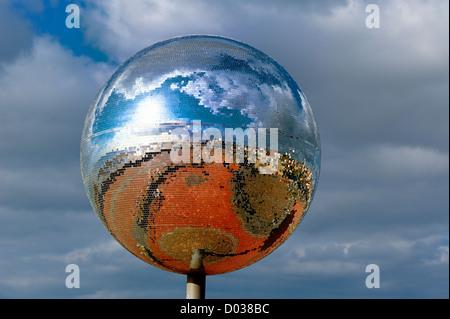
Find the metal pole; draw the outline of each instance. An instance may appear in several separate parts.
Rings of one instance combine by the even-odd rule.
[[[203,273],[191,273],[187,275],[186,297],[186,299],[205,299],[205,295],[206,275]]]
[[[190,267],[190,271],[187,275],[186,299],[205,299],[205,295],[206,275],[204,272],[203,263],[203,259],[204,251],[201,249],[195,249],[191,260]]]

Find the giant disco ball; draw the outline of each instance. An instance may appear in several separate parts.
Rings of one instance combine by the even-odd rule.
[[[147,263],[166,270],[183,274],[198,272],[210,275],[233,271],[252,264],[269,254],[289,237],[305,215],[317,184],[320,168],[320,140],[314,116],[305,96],[287,71],[267,55],[244,43],[217,36],[184,36],[158,43],[139,52],[120,66],[104,85],[96,97],[86,117],[81,142],[81,164],[83,181],[91,204],[106,228],[123,247]]]

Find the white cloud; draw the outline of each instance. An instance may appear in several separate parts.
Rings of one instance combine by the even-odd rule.
[[[65,49],[50,36],[35,37],[31,52],[20,57],[10,64],[4,67],[0,74],[0,95],[2,114],[0,118],[0,146],[6,155],[23,156],[32,152],[35,158],[42,155],[46,151],[58,157],[74,149],[73,144],[67,143],[75,138],[78,145],[83,120],[95,95],[111,70],[110,66],[103,63],[96,63],[86,57],[75,57],[69,50]]]
[[[291,244],[287,247],[283,248],[285,255],[281,258],[287,262],[280,265],[282,272],[299,275],[314,275],[337,276],[341,276],[345,274],[354,274],[361,270],[362,264],[354,259],[346,259],[350,248],[357,243],[335,243],[305,243],[298,245]]]
[[[39,256],[40,259],[47,260],[62,262],[66,264],[85,262],[92,262],[92,258],[99,258],[99,256],[108,256],[116,254],[120,254],[125,250],[116,240],[112,239],[108,241],[82,248],[76,248],[69,252],[64,254],[43,254]],[[110,267],[106,269],[106,270],[109,271],[115,270]],[[101,267],[96,269],[103,271],[105,270]]]
[[[197,33],[218,33],[222,30],[223,14],[217,10],[215,5],[210,2],[193,0],[188,2],[184,1],[136,0],[123,1],[119,0],[102,0],[93,2],[86,11],[87,34],[90,39],[95,42],[113,58],[122,61],[139,50],[161,40],[181,35]]]
[[[111,67],[103,63],[97,63],[86,57],[76,57],[50,36],[34,37],[33,45],[29,53],[20,56],[12,63],[4,66],[0,72],[0,98],[1,104],[0,129],[2,156],[0,160],[4,166],[0,171],[0,200],[6,205],[11,204],[22,206],[32,205],[36,208],[48,205],[53,206],[65,199],[67,204],[75,204],[82,193],[79,163],[79,147],[83,121],[96,92],[111,71]]]
[[[74,57],[72,53],[65,49],[49,36],[35,37],[33,47],[30,54],[24,55],[11,64],[6,66],[0,76],[0,96],[2,100],[2,105],[8,106],[17,112],[24,108],[28,111],[39,111],[47,115],[49,111],[57,111],[61,109],[78,95],[84,95],[93,89],[87,89],[95,83],[102,83],[111,70],[106,64],[95,63],[86,57]]]
[[[434,261],[432,261],[432,263],[436,263],[449,264],[449,246],[442,246],[438,247],[439,254],[438,258]]]
[[[413,57],[419,58],[424,61],[428,61],[429,65],[436,65],[436,62],[448,62],[448,41],[441,41],[445,38],[448,38],[448,22],[449,2],[437,0],[428,1],[420,0],[404,0],[400,1],[390,1],[386,5],[380,4],[384,15],[386,15],[386,23],[385,28],[392,28],[391,36],[388,40],[390,44],[395,45],[394,49],[400,50],[406,53],[402,58]],[[387,53],[389,48],[385,47],[381,50]],[[395,62],[401,62],[400,59]]]
[[[385,75],[396,76],[394,70],[401,71],[401,73],[414,71],[420,68],[421,72],[435,71],[444,64],[448,66],[448,41],[442,41],[448,38],[448,15],[449,5],[448,1],[432,0],[428,1],[422,0],[410,0],[380,1],[378,5],[380,9],[380,29],[368,29],[365,25],[365,19],[370,14],[365,12],[367,1],[351,0],[348,5],[334,8],[329,15],[316,15],[312,24],[320,28],[323,33],[335,35],[334,40],[336,44],[342,43],[335,48],[339,51],[346,51],[355,60],[351,61],[366,70],[370,69],[378,73],[374,65],[383,66],[382,71],[389,70]],[[353,38],[352,49],[347,46],[349,37]],[[366,74],[370,76],[375,74]]]
[[[448,244],[447,246],[439,246],[434,250],[435,254],[432,258],[428,258],[423,262],[427,265],[438,265],[442,264],[444,265],[449,263],[448,253],[449,249],[449,248]]]

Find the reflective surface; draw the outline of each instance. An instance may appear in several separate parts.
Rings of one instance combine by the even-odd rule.
[[[86,190],[92,206],[110,233],[130,252],[152,265],[178,273],[200,271],[210,275],[232,271],[249,265],[263,258],[287,239],[305,215],[316,187],[320,169],[320,144],[318,130],[310,107],[304,95],[290,75],[267,55],[241,42],[215,36],[187,36],[168,40],[142,50],[119,67],[99,92],[86,117],[81,144],[81,167]],[[229,130],[237,135],[243,131],[245,138],[226,139]]]

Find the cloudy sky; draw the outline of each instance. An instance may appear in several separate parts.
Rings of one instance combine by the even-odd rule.
[[[89,107],[99,89],[116,68],[132,54],[156,42],[180,35],[211,34],[234,38],[261,50],[285,67],[306,94],[315,114],[322,140],[322,171],[315,198],[306,217],[288,241],[265,259],[245,269],[207,279],[207,298],[449,298],[449,18],[447,0],[248,1],[76,0],[1,0],[0,9],[0,298],[185,298],[185,278],[150,266],[124,250],[106,231],[89,204],[81,179],[79,158],[81,131]],[[80,6],[80,28],[67,29],[65,7],[72,3]],[[67,264],[77,264],[80,269],[80,288],[68,289],[65,284]],[[366,28],[366,5],[376,3],[380,9],[380,28]],[[365,284],[368,264],[377,264],[380,270],[380,288],[368,289]]]

